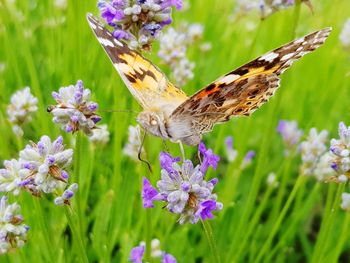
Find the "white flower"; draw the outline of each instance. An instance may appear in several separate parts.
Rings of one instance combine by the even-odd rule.
[[[67,0],[54,0],[54,6],[59,9],[66,9],[67,7]]]
[[[162,60],[166,64],[170,67],[176,85],[181,86],[185,85],[189,80],[193,78],[193,70],[195,66],[194,62],[190,62],[186,55],[187,48],[192,45],[197,41],[201,39],[203,34],[204,29],[203,25],[198,23],[191,24],[187,24],[183,23],[177,31],[173,28],[169,28],[165,34],[160,37],[160,49],[158,55]],[[205,41],[200,48],[204,51],[203,52],[207,51],[211,48],[211,44]]]
[[[78,185],[77,183],[73,183],[63,192],[61,196],[56,197],[54,201],[55,204],[60,206],[65,204],[69,205],[70,204],[70,200],[74,195],[77,191],[78,189]]]
[[[285,153],[287,156],[290,152],[290,151],[294,149],[297,144],[298,144],[303,133],[303,131],[299,129],[296,121],[292,121],[280,120],[277,129],[278,133],[281,135],[286,147]]]
[[[300,145],[301,154],[302,162],[301,171],[303,175],[314,175],[314,171],[316,167],[319,162],[321,157],[327,150],[326,142],[328,139],[328,131],[324,130],[317,134],[317,128],[311,128],[307,140],[302,142]]]
[[[39,194],[40,192],[51,193],[58,190],[61,191],[65,188],[68,180],[68,174],[64,169],[68,167],[71,164],[73,156],[73,150],[71,149],[64,150],[63,140],[61,136],[52,142],[48,136],[42,136],[40,140],[37,144],[33,143],[31,145],[27,145],[20,153],[20,161],[23,162],[23,167],[29,169],[31,172],[31,176],[22,181],[21,185],[34,194]]]
[[[13,192],[14,195],[18,195],[21,189],[21,185],[20,184],[23,180],[29,176],[30,176],[30,170],[26,169],[23,168],[21,163],[17,160],[13,159],[9,161],[4,161],[4,169],[0,169],[0,192]]]
[[[129,126],[128,129],[129,133],[128,134],[128,141],[126,145],[124,146],[123,150],[123,154],[124,154],[135,160],[139,159],[138,158],[138,153],[142,143],[141,138],[140,126],[138,125],[134,126]],[[141,152],[143,153],[144,151],[143,146]]]
[[[9,204],[6,196],[3,196],[0,201],[0,254],[4,254],[13,248],[21,247],[25,244],[26,240],[26,234],[29,229],[30,228],[23,223],[23,217],[19,213],[20,207],[17,203]]]
[[[97,144],[101,144],[103,145],[108,143],[110,134],[108,130],[108,128],[106,124],[99,126],[95,128],[92,132],[93,132],[92,136],[89,137],[89,139],[92,143]]]
[[[179,60],[177,67],[173,69],[173,74],[176,84],[180,86],[183,86],[190,80],[194,77],[193,70],[195,66],[195,64],[194,62],[190,62],[187,58],[182,58],[184,59]]]
[[[339,36],[340,41],[345,48],[350,48],[350,18],[348,18],[344,25],[342,30]]]
[[[313,173],[314,173],[314,175],[318,181],[323,181],[336,175],[336,172],[332,168],[331,166],[333,158],[332,154],[328,152],[327,152],[322,155],[317,163]]]
[[[13,125],[13,131],[19,136],[23,136],[23,131],[20,126],[32,120],[32,114],[37,111],[38,107],[37,108],[38,99],[31,94],[29,86],[21,90],[18,91],[11,96],[10,103],[7,108],[7,112],[9,120]]]
[[[271,187],[275,187],[274,188],[278,186],[279,184],[279,183],[276,179],[276,174],[272,172],[270,173],[269,173],[266,181],[267,185]]]
[[[342,200],[341,207],[343,210],[350,211],[350,193],[348,193],[344,192],[343,194],[342,192],[341,198]]]

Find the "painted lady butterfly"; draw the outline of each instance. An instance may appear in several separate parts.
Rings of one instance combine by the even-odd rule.
[[[148,132],[156,136],[174,141],[180,141],[189,145],[195,145],[200,142],[202,134],[210,132],[215,124],[228,121],[232,116],[241,115],[247,116],[251,114],[269,99],[275,92],[279,86],[280,80],[279,76],[296,60],[308,53],[313,51],[322,45],[331,32],[331,27],[320,30],[286,44],[226,74],[193,95],[189,97],[182,91],[169,82],[166,76],[158,68],[136,51],[130,49],[123,43],[114,38],[111,33],[89,13],[87,19],[97,38],[107,53],[116,69],[132,94],[143,108],[142,112],[138,114],[137,120],[144,128]]]

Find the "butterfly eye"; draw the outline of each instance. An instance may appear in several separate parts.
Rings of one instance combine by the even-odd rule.
[[[152,119],[150,123],[152,126],[156,126],[157,125],[157,121],[154,119]]]

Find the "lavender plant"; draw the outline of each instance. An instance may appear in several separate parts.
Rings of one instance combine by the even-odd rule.
[[[100,9],[101,15],[109,26],[113,27],[113,36],[117,39],[126,41],[131,48],[138,49],[150,50],[152,42],[159,37],[164,26],[169,25],[172,21],[171,15],[173,6],[177,8],[178,10],[182,8],[182,0],[147,0],[149,1],[141,0],[112,0],[108,1],[98,1],[98,8]]]
[[[164,201],[168,210],[172,213],[180,214],[179,223],[182,224],[189,222],[193,224],[197,223],[200,219],[204,220],[213,218],[213,211],[222,210],[223,204],[217,201],[217,195],[212,193],[214,187],[218,181],[217,177],[208,181],[204,180],[204,175],[210,166],[215,169],[220,158],[213,153],[211,149],[207,149],[202,142],[199,147],[199,151],[203,158],[202,163],[194,167],[192,161],[188,160],[183,161],[182,166],[179,165],[180,158],[174,158],[169,153],[163,152],[160,154],[161,174],[161,179],[157,182],[158,192],[150,183],[147,178],[143,178],[143,187],[142,192],[143,206],[146,208],[154,208],[153,201]]]
[[[52,121],[58,124],[67,132],[72,132],[73,133],[81,129],[86,135],[90,136],[93,134],[92,130],[96,128],[96,124],[101,120],[100,116],[95,113],[98,107],[98,104],[90,100],[91,95],[91,91],[89,89],[85,89],[81,80],[79,80],[75,85],[71,85],[67,87],[63,87],[59,89],[59,92],[53,92],[52,95],[56,101],[58,105],[49,106],[48,111],[54,116]]]

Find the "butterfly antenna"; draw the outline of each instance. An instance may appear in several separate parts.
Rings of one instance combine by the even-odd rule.
[[[142,151],[142,146],[143,148],[144,143],[147,133],[145,132],[142,138],[142,140],[140,146],[138,150],[138,159],[142,162],[146,164],[151,174],[153,173],[151,165],[147,160],[143,159],[142,159],[141,155]]]
[[[100,112],[110,112],[114,113],[112,112],[128,113],[137,114],[138,112],[130,110],[112,110],[106,109],[97,110]]]

